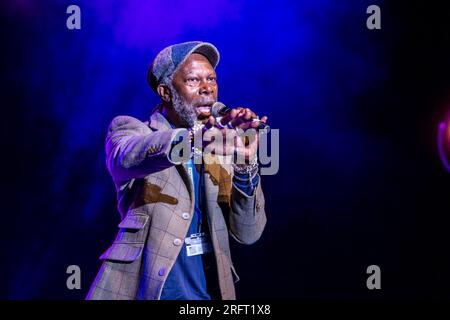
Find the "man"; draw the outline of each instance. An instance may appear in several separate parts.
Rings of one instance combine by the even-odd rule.
[[[218,122],[211,114],[211,107],[217,100],[218,89],[215,68],[219,60],[219,53],[213,44],[195,41],[178,44],[166,48],[157,55],[148,70],[148,83],[161,99],[161,103],[152,113],[149,121],[143,122],[128,116],[118,116],[110,123],[106,139],[106,163],[117,189],[118,206],[122,219],[116,239],[101,257],[103,263],[86,299],[235,299],[234,283],[238,278],[231,259],[229,245],[229,234],[238,242],[250,245],[260,238],[266,222],[263,196],[256,158],[257,138],[250,141],[238,137],[239,143],[224,146],[223,150],[233,148],[233,155],[240,155],[246,159],[246,163],[238,164],[221,162],[193,161],[206,158],[206,154],[183,154],[183,162],[173,151],[179,142],[207,132],[215,132],[224,136],[236,128],[244,131],[256,127],[258,123],[256,114],[247,108],[235,108]],[[217,155],[209,154],[210,157],[221,157],[221,150],[217,149]],[[210,145],[210,141],[203,141],[203,147]],[[267,118],[263,117],[260,122],[265,122]]]

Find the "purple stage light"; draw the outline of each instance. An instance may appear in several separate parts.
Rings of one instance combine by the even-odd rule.
[[[446,122],[442,122],[439,124],[438,131],[438,140],[437,138],[438,149],[439,155],[443,164],[446,169],[446,170],[450,172],[450,166],[446,153],[446,149],[448,149],[447,143],[448,145],[450,141],[450,130],[449,121]]]

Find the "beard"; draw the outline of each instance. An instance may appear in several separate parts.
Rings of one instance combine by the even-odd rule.
[[[172,104],[173,108],[177,114],[179,122],[181,126],[186,128],[190,128],[194,127],[195,123],[200,120],[201,121],[207,119],[209,115],[199,114],[196,113],[196,106],[207,105],[211,105],[215,102],[214,99],[208,98],[204,98],[197,101],[191,103],[187,102],[185,98],[181,95],[178,92],[173,86],[174,85],[169,85],[172,95]]]
[[[172,87],[171,89],[172,95],[172,105],[176,113],[177,113],[180,124],[183,127],[189,128],[193,127],[197,119],[197,116],[195,112],[195,107],[189,103]]]

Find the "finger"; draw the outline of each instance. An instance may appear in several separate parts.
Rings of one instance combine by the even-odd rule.
[[[254,129],[258,128],[260,124],[262,121],[258,120],[256,121],[252,121],[250,125],[250,127]]]
[[[231,121],[237,117],[241,111],[242,108],[235,108],[237,109],[232,109],[228,114],[222,117],[220,122],[221,122],[222,125],[226,125]]]
[[[247,121],[249,121],[253,119],[257,119],[258,117],[255,112],[254,112],[249,108],[244,108],[243,111],[242,117]]]
[[[206,123],[205,122],[204,131],[207,130],[211,129],[215,124],[215,118],[213,116],[209,116],[209,117]]]
[[[245,113],[243,117],[246,122],[250,121],[254,118],[256,118],[256,114],[248,108],[246,108],[245,111]]]
[[[231,123],[233,127],[240,127],[242,123],[246,122],[246,120],[245,118],[247,114],[247,110],[244,108],[242,108],[236,116],[236,117],[231,120]]]
[[[263,116],[261,119],[255,118],[252,119],[252,122],[250,127],[253,128],[258,129],[261,124],[262,123],[266,124],[268,118],[267,116]],[[257,120],[254,119],[259,119]]]
[[[257,121],[254,120],[258,119],[258,117],[251,109],[247,108],[245,108],[243,113],[239,119],[240,120],[236,120],[236,124],[235,125],[242,129],[246,130],[247,129],[252,127],[255,128],[257,127]]]

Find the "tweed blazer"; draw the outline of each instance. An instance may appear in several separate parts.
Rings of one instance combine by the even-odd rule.
[[[172,162],[169,156],[173,140],[182,136],[187,137],[188,131],[183,128],[172,129],[169,123],[159,111],[155,111],[151,116],[149,121],[144,122],[129,116],[119,116],[113,119],[108,129],[105,145],[106,149],[106,165],[116,187],[119,212],[122,218],[117,235],[111,246],[101,256],[102,264],[86,298],[107,300],[124,299],[159,299],[166,279],[174,264],[181,249],[194,213],[195,199],[194,188],[185,164]],[[215,259],[217,263],[217,274],[222,300],[236,300],[234,283],[239,280],[230,255],[229,236],[244,244],[252,244],[260,238],[266,223],[263,194],[260,180],[252,196],[245,194],[232,183],[233,171],[230,164],[205,164],[204,177],[205,207]]]

